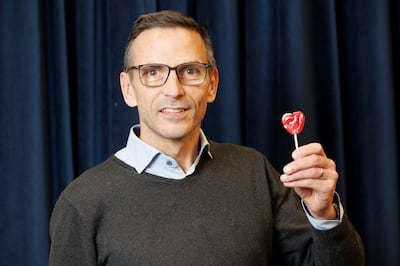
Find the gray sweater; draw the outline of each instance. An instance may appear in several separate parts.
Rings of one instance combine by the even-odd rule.
[[[363,265],[364,256],[361,239],[345,215],[342,223],[336,228],[326,231],[319,231],[312,228],[307,219],[297,197],[293,191],[284,187],[279,180],[279,175],[268,162],[263,155],[253,149],[235,145],[211,143],[212,159],[204,155],[193,175],[179,181],[167,179],[147,174],[139,174],[131,167],[113,156],[99,165],[85,172],[68,186],[57,201],[52,214],[50,228],[51,245],[49,265],[231,265]]]

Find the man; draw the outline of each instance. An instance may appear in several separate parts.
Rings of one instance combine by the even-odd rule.
[[[294,160],[284,167],[284,173],[280,176],[262,154],[250,148],[208,141],[200,127],[208,104],[215,100],[219,76],[208,33],[192,19],[174,11],[163,11],[142,16],[135,23],[127,44],[124,62],[124,70],[120,75],[120,84],[125,101],[129,106],[138,108],[140,123],[131,129],[126,147],[101,164],[87,171],[69,185],[59,198],[53,212],[50,227],[51,245],[49,265],[319,265],[364,265],[364,255],[361,239],[349,221],[335,192],[338,176],[334,162],[326,157],[320,144],[314,143],[300,147],[293,152]]]

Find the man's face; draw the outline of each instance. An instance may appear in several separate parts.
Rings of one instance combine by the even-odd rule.
[[[126,103],[130,106],[137,106],[141,127],[141,139],[150,144],[157,146],[166,140],[180,141],[184,142],[193,137],[198,137],[200,126],[206,112],[207,104],[215,100],[218,83],[218,72],[215,68],[211,74],[207,73],[205,80],[199,85],[192,86],[180,84],[175,71],[171,71],[166,83],[158,87],[146,87],[140,82],[138,70],[131,70],[131,75],[121,72],[121,85]],[[183,63],[191,62],[208,63],[207,52],[203,41],[197,32],[177,27],[175,28],[155,28],[142,32],[133,42],[130,61],[132,65],[153,64],[163,64],[173,67]]]

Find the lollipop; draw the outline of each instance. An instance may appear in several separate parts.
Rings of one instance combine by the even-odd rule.
[[[303,130],[305,121],[305,117],[303,113],[300,111],[296,111],[292,113],[285,113],[282,117],[282,122],[283,126],[290,134],[294,136],[294,140],[296,149],[298,148],[298,142],[297,135]]]

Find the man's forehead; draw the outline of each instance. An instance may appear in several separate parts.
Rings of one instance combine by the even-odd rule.
[[[158,27],[146,30],[139,34],[132,44],[131,50],[132,59],[135,61],[143,59],[150,60],[156,60],[153,63],[161,59],[169,59],[187,57],[202,57],[197,59],[202,61],[207,59],[207,54],[204,42],[198,32],[180,27]],[[195,60],[196,58],[191,59]]]
[[[197,31],[178,26],[176,27],[156,27],[148,29],[145,30],[138,35],[133,42],[133,44],[138,43],[139,43],[143,40],[153,39],[156,40],[161,38],[163,40],[167,37],[171,37],[171,39],[174,39],[178,34],[181,38],[183,36],[186,38],[190,38],[202,40],[200,35]]]

